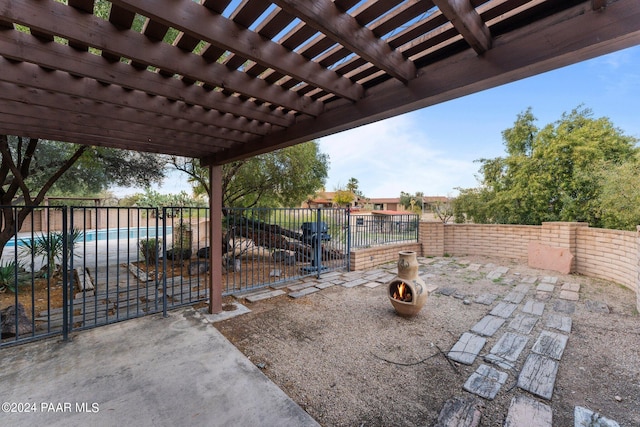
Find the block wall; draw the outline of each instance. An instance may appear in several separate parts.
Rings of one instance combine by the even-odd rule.
[[[350,255],[350,270],[353,271],[370,269],[382,264],[393,261],[397,261],[399,251],[413,251],[417,252],[418,256],[422,256],[422,248],[420,243],[410,243],[408,244],[400,244],[386,245],[362,249],[353,250]]]
[[[585,275],[615,281],[637,292],[638,268],[638,258],[639,250],[637,232],[624,231],[583,227],[578,230],[576,238],[576,246],[574,252],[576,260],[576,272]]]
[[[637,309],[640,310],[640,225],[637,232],[590,228],[586,223],[564,222],[546,222],[540,226],[465,224],[444,224],[440,222],[421,222],[419,230],[419,243],[382,246],[352,251],[350,263],[351,270],[363,270],[397,259],[397,252],[401,250],[412,250],[423,256],[442,256],[446,254],[459,256],[472,255],[507,258],[527,262],[529,242],[535,242],[557,248],[567,248],[573,255],[572,272],[616,282],[636,292]]]

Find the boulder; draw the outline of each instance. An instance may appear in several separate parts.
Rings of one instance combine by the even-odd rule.
[[[32,321],[27,317],[25,309],[22,304],[18,303],[17,310],[15,305],[12,305],[0,310],[0,322],[1,338],[16,337],[16,311],[17,313],[17,333],[18,337],[22,335],[30,334],[32,331]]]
[[[192,254],[192,250],[190,248],[188,249],[172,248],[166,252],[166,257],[168,260],[175,261],[181,261],[190,259]]]
[[[194,261],[190,263],[189,268],[189,275],[193,276],[194,275],[203,274],[209,271],[209,262],[207,261],[203,261],[197,260],[199,261]]]

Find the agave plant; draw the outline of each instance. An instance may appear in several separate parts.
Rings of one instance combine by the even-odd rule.
[[[60,270],[59,264],[61,266],[64,253],[64,233],[60,232],[52,232],[35,237],[31,240],[21,240],[22,246],[21,250],[23,255],[39,257],[48,265],[47,272],[50,274]],[[81,230],[74,228],[67,236],[67,257],[73,256],[75,246],[81,238],[83,234]]]
[[[0,263],[0,292],[4,292],[8,290],[14,293],[16,292],[16,288],[21,284],[29,280],[29,274],[25,272],[21,264],[12,260],[5,263]]]

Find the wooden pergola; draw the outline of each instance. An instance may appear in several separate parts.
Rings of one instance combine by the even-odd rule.
[[[109,2],[89,0],[0,0],[0,133],[198,158],[211,169],[212,242],[221,239],[219,215],[221,211],[220,168],[223,164],[292,145],[473,93],[631,46],[640,44],[640,2],[636,0],[236,0],[115,0]],[[221,311],[221,270],[211,269],[211,312]],[[211,245],[213,260],[221,256],[219,245]]]

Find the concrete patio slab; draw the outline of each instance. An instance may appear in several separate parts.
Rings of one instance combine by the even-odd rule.
[[[319,426],[313,419],[271,381],[202,316],[192,308],[170,312],[167,318],[155,315],[110,325],[76,334],[71,343],[54,339],[3,349],[3,363],[0,367],[0,380],[6,401],[34,403],[32,413],[2,413],[2,424],[16,427],[40,425],[55,426],[105,426],[112,425],[167,426],[186,425],[231,426],[265,425],[290,426]]]

